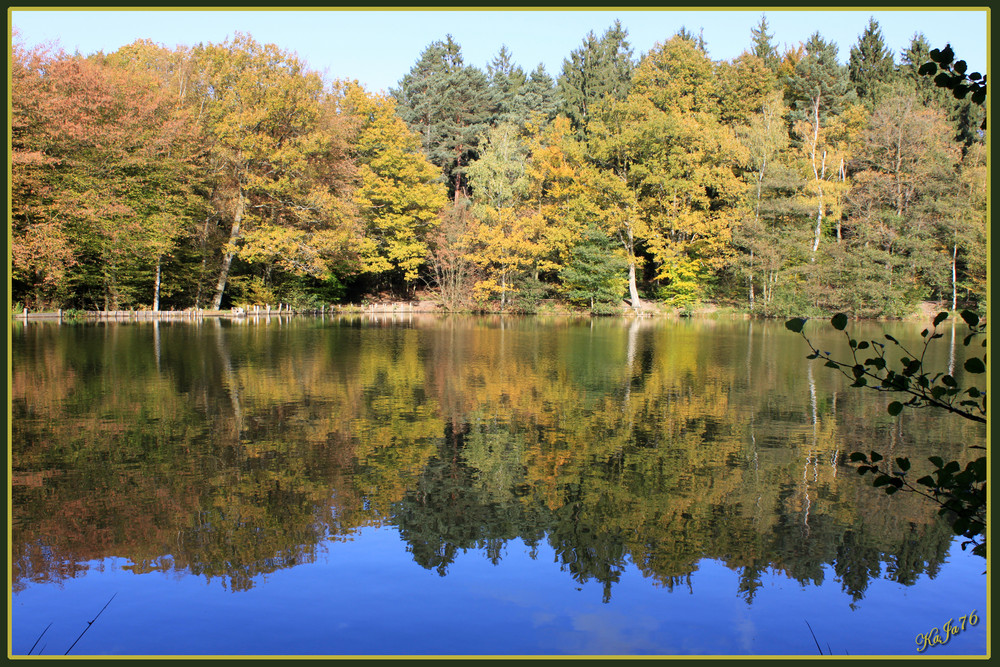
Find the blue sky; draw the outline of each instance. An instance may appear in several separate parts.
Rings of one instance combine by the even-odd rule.
[[[673,35],[682,25],[695,34],[702,30],[712,59],[732,59],[750,46],[750,29],[758,24],[762,10],[594,10],[530,11],[516,10],[426,11],[392,10],[354,11],[223,10],[213,11],[48,11],[12,9],[11,16],[23,42],[30,45],[53,41],[66,50],[88,54],[101,50],[109,52],[143,37],[168,46],[223,41],[237,31],[251,34],[256,39],[296,53],[312,67],[334,78],[357,79],[371,90],[384,90],[397,84],[429,43],[450,34],[461,46],[466,63],[483,68],[505,43],[516,62],[528,72],[541,62],[554,78],[561,70],[562,62],[590,30],[600,36],[617,17],[626,26],[636,56]],[[984,7],[952,10],[838,10],[810,11],[770,9],[765,12],[778,49],[805,41],[814,31],[838,45],[842,63],[872,16],[879,22],[888,46],[897,56],[916,32],[922,32],[934,48],[951,42],[959,58],[966,59],[971,69],[987,73],[987,12]]]

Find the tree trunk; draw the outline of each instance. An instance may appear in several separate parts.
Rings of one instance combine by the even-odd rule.
[[[641,309],[641,303],[638,294],[636,280],[636,268],[634,259],[629,262],[629,288],[631,304],[632,308],[638,313]]]
[[[222,297],[227,283],[230,266],[234,255],[232,251],[224,253],[222,265],[212,306],[213,311],[221,308]],[[245,201],[242,189],[239,189],[237,204],[230,235],[230,245],[235,244],[239,236],[240,228],[244,211]]]
[[[154,282],[154,292],[152,306],[152,312],[158,312],[159,308],[159,298],[161,282],[161,269],[162,257],[158,257],[157,259]]]
[[[818,146],[819,120],[819,115],[818,115],[820,100],[818,95],[814,102],[813,108],[814,118],[814,130],[811,151],[811,159],[817,190],[818,203],[817,218],[814,241],[812,248],[812,256],[811,261],[815,261],[815,254],[818,248],[821,236],[821,227],[823,208],[823,197],[822,182],[820,171],[817,167],[817,158],[816,154]],[[823,169],[825,173],[825,150],[822,158],[824,162]]]
[[[634,237],[631,223],[629,223],[627,234],[628,242],[626,248],[629,260],[629,287],[631,306],[635,312],[641,311],[641,303],[639,299],[636,281],[636,268],[634,250]]]

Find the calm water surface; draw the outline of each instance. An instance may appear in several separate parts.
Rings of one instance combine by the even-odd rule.
[[[966,445],[985,443],[985,428],[927,411],[887,415],[889,396],[851,388],[834,371],[806,361],[806,345],[779,322],[507,318],[274,318],[231,322],[12,325],[12,653],[62,655],[86,628],[71,655],[772,654],[845,654],[917,655],[915,637],[975,610],[979,623],[926,653],[984,655],[987,647],[986,562],[962,550],[932,506],[909,493],[885,497],[846,463],[850,451],[873,449],[920,463],[933,454],[970,459]],[[931,353],[931,363],[962,378],[962,330],[953,345],[948,328]],[[918,325],[854,326],[858,338],[920,340]],[[808,333],[830,350],[843,343],[818,323]]]

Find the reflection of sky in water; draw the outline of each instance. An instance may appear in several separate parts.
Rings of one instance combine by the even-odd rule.
[[[362,529],[352,541],[329,543],[316,562],[258,577],[252,590],[234,593],[202,578],[158,573],[136,575],[123,570],[129,562],[117,558],[91,564],[88,574],[56,584],[29,583],[13,600],[13,651],[24,654],[49,622],[53,624],[39,643],[46,655],[62,655],[113,593],[117,595],[72,653],[171,654],[183,645],[187,654],[330,655],[341,653],[362,654],[786,654],[812,656],[818,654],[807,620],[825,652],[916,656],[915,636],[975,610],[981,621],[944,645],[928,648],[925,655],[986,654],[986,586],[983,559],[961,551],[956,541],[948,562],[933,581],[921,576],[918,586],[906,587],[883,579],[873,580],[854,610],[829,567],[823,586],[801,586],[783,575],[765,574],[752,606],[738,596],[738,574],[717,561],[703,560],[691,578],[692,592],[683,584],[670,591],[656,587],[630,566],[613,589],[610,604],[601,604],[602,587],[594,581],[580,586],[566,572],[558,573],[552,550],[542,541],[534,561],[521,541],[510,541],[496,567],[479,551],[460,554],[444,577],[416,565],[393,529]]]

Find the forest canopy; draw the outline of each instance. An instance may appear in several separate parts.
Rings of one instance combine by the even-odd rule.
[[[599,313],[655,301],[683,309],[708,300],[769,316],[846,312],[856,316],[904,316],[925,299],[981,310],[986,308],[987,178],[984,109],[974,95],[960,97],[919,71],[931,58],[931,45],[918,33],[898,56],[887,49],[879,24],[871,19],[841,65],[837,46],[817,32],[804,43],[780,51],[764,17],[747,34],[746,51],[732,60],[713,61],[704,40],[684,29],[636,55],[620,22],[585,36],[556,73],[521,67],[505,47],[482,69],[466,62],[451,35],[428,45],[388,95],[372,93],[353,80],[325,78],[291,52],[240,33],[222,43],[170,48],[143,39],[111,53],[83,55],[24,45],[14,31],[11,70],[11,302],[33,309],[75,308],[88,310],[222,308],[285,303],[301,309],[374,298],[431,298],[446,309],[533,312],[544,298]]]

